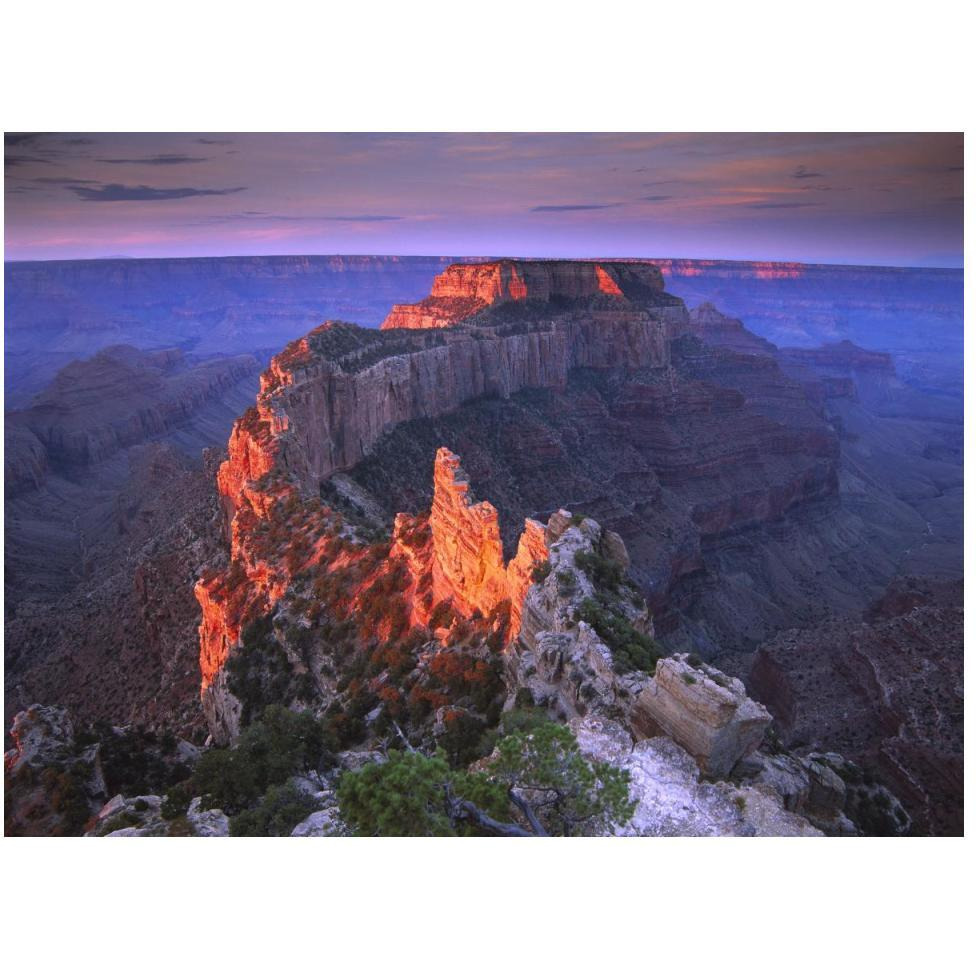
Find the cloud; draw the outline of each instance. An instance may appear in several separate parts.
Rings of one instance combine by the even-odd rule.
[[[97,140],[81,137],[77,137],[75,138],[70,138],[61,140],[61,144],[76,146],[95,145]]]
[[[167,153],[138,158],[113,158],[97,159],[96,162],[111,164],[135,164],[158,165],[172,165],[204,162],[210,157],[197,157],[173,153]]]
[[[229,139],[209,138],[199,138],[194,141],[199,144],[208,145],[223,145],[232,144],[233,140]]]
[[[641,200],[655,202],[663,201],[673,199],[673,197],[669,195],[648,195],[640,198]]]
[[[52,160],[36,156],[23,154],[5,154],[4,161],[5,166],[14,167],[31,163],[41,163],[47,165],[54,165]]]
[[[152,201],[171,200],[199,196],[216,196],[232,194],[243,191],[247,187],[241,187],[222,189],[204,189],[188,187],[182,188],[156,188],[143,185],[137,186],[127,186],[120,184],[103,184],[98,189],[77,185],[69,186],[70,190],[83,200],[89,202]]]
[[[820,203],[812,202],[772,202],[766,203],[747,204],[746,206],[751,209],[793,209],[822,206]]]
[[[5,146],[28,145],[39,137],[40,133],[4,133],[4,142]]]
[[[792,174],[793,179],[800,179],[825,178],[824,174],[809,170],[805,165],[800,165],[795,168]]]
[[[261,211],[243,211],[244,212],[210,216],[192,223],[201,224],[225,223],[240,221],[252,222],[257,221],[280,222],[361,222],[366,223],[404,220],[402,216],[392,215],[357,214],[353,215],[293,215],[271,214]]]
[[[30,180],[31,183],[58,185],[101,185],[99,181],[94,180],[78,179],[67,177],[37,177]]]
[[[619,207],[619,203],[611,204],[580,204],[558,205],[543,205],[530,208],[530,212],[556,212],[579,211],[600,210]]]

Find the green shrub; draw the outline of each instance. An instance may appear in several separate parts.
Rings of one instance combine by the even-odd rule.
[[[652,673],[662,652],[659,646],[651,637],[638,631],[626,617],[596,599],[585,598],[577,611],[577,620],[588,623],[611,651],[615,668],[619,673],[638,670]]]
[[[281,784],[292,775],[331,764],[333,744],[322,725],[308,712],[294,713],[280,706],[268,706],[260,720],[245,728],[234,748],[209,750],[199,760],[188,786],[193,796],[209,794],[215,804],[230,815],[252,806],[271,786]]]
[[[289,836],[296,825],[308,817],[318,807],[312,797],[290,784],[270,787],[257,806],[240,813],[230,819],[230,832],[232,836]]]
[[[449,763],[455,768],[464,767],[486,754],[483,750],[487,743],[483,736],[488,726],[486,722],[465,710],[449,710],[444,717],[445,733],[439,738],[439,744],[444,750]]]
[[[593,551],[577,550],[574,556],[574,564],[587,575],[598,589],[616,592],[623,581],[623,569],[620,564]]]
[[[179,817],[185,815],[192,798],[188,783],[181,783],[171,788],[164,797],[161,807],[161,816],[167,820],[174,820]]]
[[[346,772],[340,781],[338,795],[342,817],[358,834],[368,836],[455,836],[473,832],[468,826],[457,822],[450,816],[446,800],[446,786],[494,816],[504,816],[509,806],[504,787],[489,782],[484,776],[452,771],[442,753],[431,757],[417,752],[391,752],[385,762],[370,764],[357,771]]]
[[[240,649],[228,658],[227,669],[230,690],[242,703],[241,724],[246,727],[270,705],[288,705],[295,701],[311,702],[316,698],[317,686],[313,678],[307,671],[297,672],[275,635],[272,615],[268,614],[259,618],[243,629]],[[315,632],[301,627],[300,643],[307,647],[314,640]]]

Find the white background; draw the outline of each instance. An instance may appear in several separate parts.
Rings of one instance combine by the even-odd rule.
[[[11,972],[263,973],[657,973],[918,974],[955,972],[962,964],[972,920],[972,847],[963,840],[760,840],[406,841],[146,840],[139,842],[7,839],[2,843],[3,953]],[[887,2],[621,4],[516,2],[272,3],[173,2],[149,4],[46,1],[3,13],[2,113],[5,130],[113,131],[586,130],[680,131],[965,130],[971,118],[973,35],[962,4]]]

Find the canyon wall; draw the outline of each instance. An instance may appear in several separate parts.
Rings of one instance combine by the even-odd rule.
[[[523,270],[491,265],[451,269],[441,289],[477,302],[496,295],[501,280],[514,306],[521,296],[558,293],[578,296],[540,318],[480,317],[445,330],[366,330],[344,323],[327,323],[285,349],[264,374],[256,405],[236,422],[229,443],[229,457],[217,474],[231,547],[231,568],[198,582],[197,596],[202,608],[201,649],[202,686],[212,727],[232,732],[217,714],[230,711],[223,665],[240,640],[245,622],[271,610],[295,575],[296,563],[268,550],[263,532],[281,518],[282,507],[315,503],[321,483],[361,462],[385,433],[409,421],[446,415],[473,399],[508,398],[524,389],[562,389],[575,368],[668,370],[670,338],[688,317],[683,305],[662,294],[660,276],[653,268],[559,262]],[[497,514],[488,503],[473,503],[457,457],[440,450],[435,468],[434,499],[428,527],[434,543],[421,552],[406,542],[403,519],[388,554],[416,567],[408,587],[415,598],[419,576],[431,576],[425,605],[412,599],[411,622],[423,624],[432,607],[449,600],[461,614],[488,616],[506,603],[505,638],[518,632],[522,601],[533,567],[546,553],[541,526],[529,519],[513,559],[505,562]]]
[[[540,294],[556,286],[570,292],[574,273],[580,276],[575,289],[583,297],[609,299],[595,308],[573,306],[527,322],[489,321],[475,325],[458,322],[449,331],[432,333],[415,324],[412,328],[425,333],[417,338],[386,326],[381,334],[344,323],[326,323],[276,356],[263,377],[255,412],[240,419],[232,433],[229,462],[221,475],[221,494],[236,501],[246,481],[266,472],[271,455],[306,492],[336,472],[350,469],[367,455],[382,435],[405,421],[441,416],[478,397],[508,397],[526,388],[563,388],[572,368],[623,368],[668,367],[670,337],[683,329],[688,317],[683,305],[660,293],[660,274],[648,265],[601,266],[643,301],[631,301],[622,295],[607,295],[592,265],[555,261],[540,285],[532,286]],[[494,293],[501,272],[498,265],[454,267],[445,273],[453,297],[480,303]]]

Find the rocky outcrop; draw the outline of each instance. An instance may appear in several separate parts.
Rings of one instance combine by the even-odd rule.
[[[5,425],[4,448],[4,487],[9,498],[41,487],[46,479],[49,467],[48,457],[44,445],[29,429],[7,421]]]
[[[514,558],[506,564],[504,559],[497,511],[488,501],[474,502],[470,493],[470,483],[458,457],[445,447],[437,452],[434,467],[434,498],[429,520],[433,544],[431,565],[434,605],[446,599],[466,618],[478,612],[487,618],[505,600],[511,607],[509,637],[517,634],[521,626],[522,604],[530,586],[532,572],[548,555],[543,525],[528,518]]]
[[[98,743],[81,744],[77,741],[75,729],[66,708],[36,704],[15,716],[10,732],[14,747],[4,754],[4,796],[5,836],[69,836],[78,834],[89,817],[104,801],[106,787]]]
[[[381,329],[433,329],[450,327],[488,307],[507,303],[532,302],[547,303],[557,300],[577,301],[605,295],[643,300],[664,291],[663,276],[654,265],[641,263],[568,261],[521,261],[505,260],[491,263],[452,265],[435,278],[429,297],[413,305],[396,305],[381,325]]]
[[[737,785],[732,783],[703,781],[701,771],[693,758],[671,739],[661,736],[635,741],[618,722],[590,716],[582,722],[577,732],[581,750],[588,757],[626,770],[630,777],[630,796],[636,805],[633,817],[625,824],[617,825],[617,836],[818,836],[822,833],[802,816],[786,808],[775,790],[764,784]]]
[[[809,368],[830,375],[844,376],[854,372],[872,371],[893,376],[895,371],[891,355],[887,353],[866,349],[856,345],[849,339],[812,348],[780,347],[779,356],[784,365]]]
[[[720,777],[727,775],[738,761],[758,747],[771,720],[770,712],[748,697],[741,682],[703,664],[693,665],[687,654],[658,661],[653,679],[641,690],[634,708],[634,722],[660,728],[696,758],[706,775]]]
[[[225,837],[230,835],[229,818],[221,809],[203,807],[203,798],[195,796],[184,813],[174,815],[172,811],[163,812],[168,797],[158,795],[124,796],[119,794],[107,802],[93,818],[85,837],[165,837],[169,836],[194,837]]]

